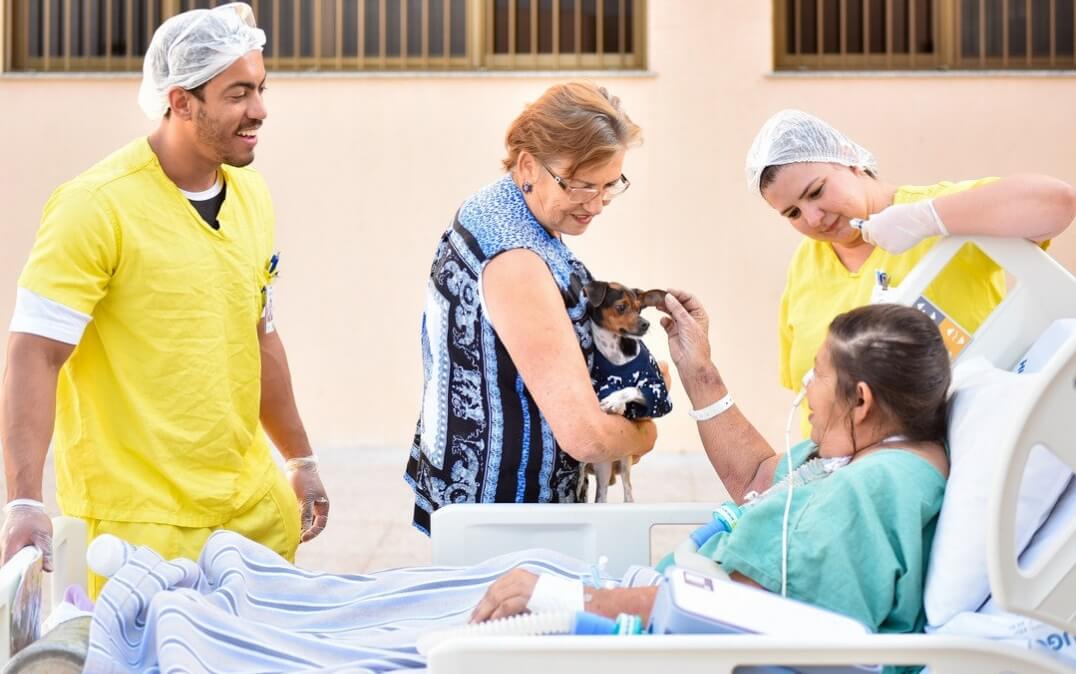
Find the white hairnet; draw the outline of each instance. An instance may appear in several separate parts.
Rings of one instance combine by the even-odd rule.
[[[789,109],[776,113],[760,129],[746,157],[745,168],[748,189],[756,193],[760,192],[761,174],[766,167],[793,163],[812,162],[834,163],[877,172],[877,165],[871,153],[820,119],[802,111]]]
[[[142,80],[138,96],[139,105],[150,119],[159,120],[169,108],[167,97],[170,90],[177,87],[187,90],[195,88],[212,79],[250,51],[262,48],[266,41],[265,33],[256,27],[253,11],[247,3],[234,2],[211,9],[200,9],[183,12],[167,20],[155,31],[144,59]]]

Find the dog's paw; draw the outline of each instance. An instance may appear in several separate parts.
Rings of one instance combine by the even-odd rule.
[[[645,399],[641,392],[635,387],[629,387],[624,389],[619,390],[600,400],[600,406],[601,410],[607,413],[621,415],[625,413],[628,404],[632,402],[637,402],[644,403]]]

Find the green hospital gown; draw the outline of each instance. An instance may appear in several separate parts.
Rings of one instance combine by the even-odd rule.
[[[879,633],[921,632],[924,626],[923,593],[929,552],[945,487],[945,479],[929,462],[909,451],[882,450],[847,465],[828,477],[794,489],[789,525],[788,596],[854,618]],[[773,592],[781,591],[781,546],[785,493],[781,492],[745,512],[732,533],[715,535],[701,547],[699,552],[717,561],[727,573],[739,572]],[[791,448],[795,467],[801,465],[817,447],[808,441]],[[787,461],[781,460],[774,477],[775,483],[786,475]]]

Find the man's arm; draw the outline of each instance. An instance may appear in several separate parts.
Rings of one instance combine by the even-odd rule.
[[[309,457],[313,454],[307,435],[296,406],[285,349],[277,331],[265,333],[264,320],[259,326],[259,336],[261,355],[261,395],[260,420],[270,438],[285,459]]]
[[[287,473],[301,507],[302,531],[302,543],[311,540],[321,532],[327,524],[329,501],[317,471],[317,464],[295,402],[289,367],[283,344],[277,331],[266,332],[263,320],[258,327],[261,355],[261,395],[260,420],[269,437],[287,462]]]
[[[74,349],[72,345],[32,334],[15,332],[10,335],[7,352],[7,367],[3,379],[2,420],[0,424],[0,441],[3,447],[7,495],[8,502],[20,499],[42,502],[42,475],[55,420],[55,404],[58,373]],[[46,570],[51,570],[51,521],[43,509],[15,507],[7,515],[0,540],[3,547],[3,562],[7,561],[24,546],[35,545],[42,549]]]

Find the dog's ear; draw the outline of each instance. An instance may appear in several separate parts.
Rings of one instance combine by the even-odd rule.
[[[584,291],[590,306],[595,307],[601,306],[607,293],[609,286],[608,282],[597,281],[593,281],[585,285]]]
[[[645,291],[638,289],[632,290],[640,300],[640,308],[655,307],[659,307],[664,306],[666,291],[655,289]]]

